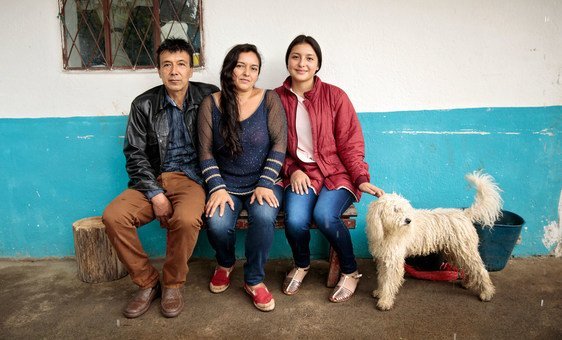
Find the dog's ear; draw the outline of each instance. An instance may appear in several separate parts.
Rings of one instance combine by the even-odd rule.
[[[370,254],[374,255],[376,250],[380,248],[380,244],[384,237],[384,231],[382,221],[382,212],[384,208],[385,203],[381,201],[375,201],[370,204],[368,209],[366,221],[366,232],[369,245]]]

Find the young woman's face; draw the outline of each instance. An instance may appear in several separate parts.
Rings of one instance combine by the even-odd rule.
[[[291,77],[294,82],[306,82],[312,80],[318,68],[318,58],[312,46],[306,43],[302,43],[294,46],[291,50],[288,61],[288,70]]]
[[[252,89],[258,79],[260,67],[259,60],[256,54],[252,52],[244,52],[240,54],[237,63],[233,71],[233,80],[237,91],[247,91]]]

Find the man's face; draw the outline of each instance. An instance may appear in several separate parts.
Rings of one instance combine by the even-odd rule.
[[[159,75],[168,93],[179,92],[185,93],[187,89],[189,80],[193,74],[193,69],[190,65],[190,58],[188,53],[184,51],[174,52],[165,51],[160,54],[160,66],[158,70]]]

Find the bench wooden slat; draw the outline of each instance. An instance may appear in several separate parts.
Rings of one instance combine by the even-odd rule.
[[[348,229],[353,229],[356,227],[356,223],[355,219],[357,216],[357,212],[355,207],[356,206],[352,205],[343,213],[341,218],[343,222]],[[242,229],[240,230],[248,229],[249,225],[247,218],[248,218],[247,210],[242,210],[237,221],[236,225],[236,229]],[[280,211],[277,218],[276,224],[276,228],[280,229],[284,228],[284,212]],[[317,227],[314,223],[311,227],[312,229],[316,229]]]

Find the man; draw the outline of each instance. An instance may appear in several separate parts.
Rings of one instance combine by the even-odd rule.
[[[219,90],[213,85],[188,81],[193,73],[193,48],[183,39],[168,39],[163,42],[156,52],[158,72],[163,84],[149,90],[135,98],[132,103],[125,137],[124,150],[129,181],[129,187],[112,201],[104,211],[103,218],[107,233],[121,261],[127,268],[134,283],[139,286],[139,290],[126,306],[122,313],[129,318],[135,318],[143,314],[149,309],[151,302],[161,295],[161,312],[166,317],[175,317],[182,311],[184,304],[181,290],[185,282],[188,269],[187,263],[194,249],[202,222],[201,217],[204,211],[205,193],[196,151],[197,145],[196,119],[198,107],[204,97]],[[161,285],[158,271],[152,266],[140,242],[136,228],[148,223],[156,218],[167,232],[167,246]]]

